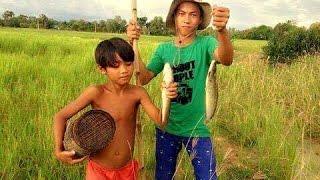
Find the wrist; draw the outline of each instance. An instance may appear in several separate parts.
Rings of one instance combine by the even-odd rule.
[[[217,32],[216,36],[218,41],[221,43],[225,42],[230,40],[228,30],[224,28],[223,30]]]
[[[54,149],[54,153],[57,154],[65,150],[64,149],[63,147],[57,147]]]
[[[59,159],[59,157],[60,151],[56,151],[55,149],[54,153],[53,153],[56,158]]]

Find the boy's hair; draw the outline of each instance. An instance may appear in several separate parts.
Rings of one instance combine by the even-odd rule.
[[[104,68],[109,67],[114,67],[112,68],[118,67],[118,61],[116,55],[117,54],[123,61],[128,62],[133,62],[134,60],[134,52],[131,45],[127,42],[124,40],[120,38],[111,38],[111,39],[100,42],[96,48],[95,53],[95,58],[96,62],[100,67]]]

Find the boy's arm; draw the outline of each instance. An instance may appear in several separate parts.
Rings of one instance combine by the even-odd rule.
[[[228,31],[225,29],[221,31],[220,30],[217,34],[217,37],[219,44],[218,48],[214,51],[214,57],[222,64],[228,66],[232,64],[233,60],[233,48],[232,44],[230,40]]]
[[[66,106],[57,113],[55,114],[54,119],[54,128],[53,126],[54,132],[55,150],[55,154],[58,159],[62,161],[67,163],[72,164],[80,162],[86,158],[77,159],[72,158],[75,153],[71,151],[72,152],[68,152],[64,151],[63,142],[64,135],[66,127],[66,121],[91,103],[97,91],[97,90],[94,86],[87,88],[78,98]]]
[[[145,63],[141,60],[140,53],[138,59],[139,59],[138,63],[139,61],[139,67],[140,71],[139,75],[140,83],[143,85],[145,85],[149,83],[154,77],[155,76],[153,72],[147,69]]]
[[[151,101],[150,97],[147,92],[143,87],[140,87],[139,90],[140,102],[145,111],[148,115],[158,126],[162,127],[166,126],[167,122],[162,122],[162,114],[160,109],[154,105],[155,104]],[[166,94],[168,98],[172,99],[177,97],[177,85],[176,83],[172,83],[171,86],[165,87],[165,85],[166,84],[162,83],[161,88],[166,88],[167,93]]]
[[[232,64],[233,58],[233,47],[231,42],[230,39],[228,31],[226,28],[226,26],[228,22],[230,14],[230,10],[228,8],[222,7],[214,7],[213,12],[213,26],[215,26],[218,30],[217,35],[217,39],[219,43],[219,44],[218,48],[214,51],[214,57],[222,64],[228,66]]]
[[[162,123],[161,116],[161,110],[157,107],[154,104],[151,100],[147,92],[143,87],[139,87],[139,89],[140,103],[147,114],[156,124],[162,127],[163,126],[165,126],[166,125]]]

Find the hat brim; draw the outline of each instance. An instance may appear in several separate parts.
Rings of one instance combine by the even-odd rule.
[[[175,30],[175,22],[174,15],[176,8],[178,8],[179,5],[184,2],[191,2],[199,4],[203,11],[203,15],[201,24],[198,26],[198,30],[202,30],[208,27],[211,21],[212,15],[212,8],[210,4],[206,2],[200,2],[193,0],[173,0],[173,1],[170,7],[169,12],[166,19],[166,26],[171,29],[174,30]]]

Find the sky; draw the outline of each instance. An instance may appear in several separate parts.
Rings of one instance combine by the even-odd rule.
[[[284,22],[288,20],[295,20],[299,26],[305,26],[307,27],[314,22],[320,21],[320,0],[267,0],[263,1],[259,0],[203,0],[203,1],[229,8],[231,14],[228,26],[240,29],[244,29],[264,24],[266,25],[273,26],[280,22]],[[90,21],[97,20],[110,19],[119,14],[124,19],[129,20],[131,15],[131,0],[0,0],[0,13],[2,13],[6,10],[11,10],[17,15],[23,14],[30,16],[37,16],[40,14],[45,14],[50,18],[59,20],[82,19]],[[157,16],[161,16],[165,19],[172,0],[137,0],[138,8],[138,16],[141,17],[146,16],[150,20]]]

